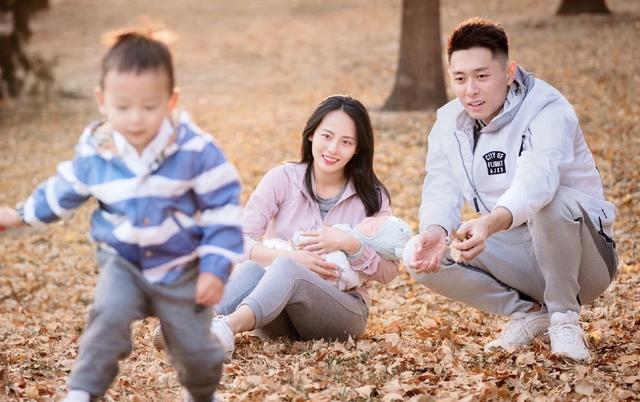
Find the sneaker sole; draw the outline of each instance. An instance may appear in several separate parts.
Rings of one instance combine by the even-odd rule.
[[[552,355],[564,360],[566,360],[572,362],[586,363],[590,363],[592,359],[591,358],[590,356],[585,358],[574,358],[570,356],[565,353],[553,353],[552,351]]]
[[[156,350],[160,351],[165,349],[165,345],[164,338],[161,332],[159,332],[153,336],[153,345]]]

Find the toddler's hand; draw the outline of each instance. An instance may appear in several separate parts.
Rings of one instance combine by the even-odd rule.
[[[197,279],[195,301],[198,305],[210,306],[218,303],[222,297],[224,289],[224,284],[220,278],[213,274],[208,272],[201,272]]]
[[[15,209],[5,206],[0,206],[0,231],[3,231],[9,229],[17,228],[23,225],[22,220],[15,210]]]

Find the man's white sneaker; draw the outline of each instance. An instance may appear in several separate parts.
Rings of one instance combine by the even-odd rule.
[[[579,320],[579,315],[573,311],[556,312],[551,315],[549,334],[552,353],[556,355],[569,358],[575,360],[588,362],[591,358],[590,354],[585,343],[585,336]]]
[[[212,320],[212,323],[210,329],[211,333],[217,337],[221,344],[225,352],[225,361],[229,361],[233,354],[235,347],[235,336],[228,324],[229,321],[227,316],[219,315]]]
[[[500,348],[504,349],[521,347],[530,344],[536,336],[540,335],[546,332],[549,326],[549,320],[547,308],[543,307],[540,311],[529,313],[518,312],[511,315],[511,320],[502,331],[499,337],[485,345],[484,350],[489,351]]]

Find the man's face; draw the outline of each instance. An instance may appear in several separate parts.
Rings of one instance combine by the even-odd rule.
[[[508,87],[513,81],[515,73],[515,63],[509,63],[501,56],[494,57],[489,48],[475,47],[470,49],[453,51],[450,58],[449,70],[453,92],[462,104],[469,115],[473,118],[482,120],[487,125],[500,111],[506,98]]]

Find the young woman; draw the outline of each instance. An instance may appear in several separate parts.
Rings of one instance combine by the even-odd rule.
[[[246,261],[236,267],[227,284],[223,298],[217,309],[220,316],[213,320],[212,331],[221,341],[229,358],[234,351],[234,334],[255,329],[270,337],[288,336],[294,339],[344,339],[361,336],[365,331],[370,301],[365,286],[343,292],[328,280],[335,279],[338,271],[336,266],[323,260],[321,255],[342,249],[348,256],[351,266],[367,279],[387,283],[398,275],[397,263],[385,260],[350,234],[329,226],[338,223],[355,225],[367,216],[391,213],[388,192],[373,171],[374,136],[368,113],[360,102],[348,96],[335,95],[325,99],[310,116],[303,131],[300,163],[284,163],[268,172],[256,188],[244,210],[243,225]],[[293,251],[275,250],[262,245],[260,240],[274,237],[288,239],[299,229],[310,238]]]

